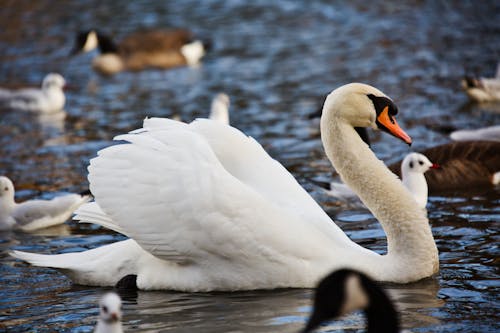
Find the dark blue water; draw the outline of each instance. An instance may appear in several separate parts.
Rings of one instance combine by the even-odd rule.
[[[98,1],[59,2],[41,1],[3,1],[0,5],[0,82],[2,86],[37,85],[46,73],[53,71],[63,74],[71,86],[67,93],[66,118],[40,117],[3,110],[0,114],[0,173],[11,177],[16,184],[18,201],[36,197],[49,198],[59,192],[87,189],[86,168],[89,160],[117,134],[137,128],[146,116],[179,117],[187,121],[208,114],[211,97],[222,90],[231,97],[231,123],[258,140],[273,156],[287,167],[355,241],[375,251],[385,252],[385,237],[378,223],[366,210],[342,204],[313,185],[315,181],[331,181],[332,169],[322,150],[317,123],[306,118],[323,101],[324,95],[343,83],[358,81],[374,85],[393,98],[401,110],[400,123],[414,139],[416,150],[450,141],[441,128],[481,127],[500,123],[499,105],[471,105],[460,89],[459,79],[466,72],[492,76],[500,56],[500,3],[493,1],[414,1],[375,3],[363,1],[225,1],[152,1],[109,3]],[[485,188],[430,198],[429,217],[440,253],[440,271],[438,276],[410,285],[386,285],[401,311],[404,327],[413,332],[499,332],[498,276],[500,201],[500,189]],[[0,332],[91,332],[97,315],[96,302],[105,289],[75,286],[64,276],[52,269],[34,268],[8,257],[7,250],[16,249],[47,253],[80,251],[122,239],[109,231],[70,222],[65,227],[34,234],[8,233],[0,234]],[[303,324],[309,312],[311,290],[281,290],[230,293],[194,294],[168,292],[141,292],[124,297],[124,327],[130,332],[296,332]],[[90,69],[91,54],[68,58],[76,30],[95,27],[119,37],[142,27],[185,27],[213,40],[213,48],[200,67],[118,74],[111,78],[97,75]],[[398,160],[410,150],[386,135],[371,132],[376,154],[389,163]],[[365,323],[358,313],[325,327],[323,331],[358,331]]]

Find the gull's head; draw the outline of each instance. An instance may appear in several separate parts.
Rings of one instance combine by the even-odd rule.
[[[430,169],[435,169],[439,168],[439,165],[432,163],[425,155],[418,153],[409,153],[404,159],[401,165],[401,170],[403,174],[405,174],[413,172],[422,174],[426,172]]]
[[[104,322],[108,324],[112,324],[120,321],[122,317],[121,304],[121,298],[115,293],[111,292],[104,295],[101,299],[99,303],[100,313],[99,319]]]
[[[3,198],[8,198],[6,197],[13,198],[14,196],[14,186],[11,180],[8,178],[4,176],[0,176],[0,199]]]
[[[61,75],[57,73],[48,73],[44,78],[42,84],[42,89],[44,90],[54,88],[61,89],[65,86],[66,82],[62,75]]]
[[[398,109],[391,99],[379,90],[369,85],[360,83],[350,83],[336,89],[327,96],[323,109],[322,124],[325,117],[325,123],[334,118],[339,119],[355,127],[371,127],[371,128],[384,131],[400,139],[410,145],[412,140],[400,127],[396,121],[396,116],[398,113]]]

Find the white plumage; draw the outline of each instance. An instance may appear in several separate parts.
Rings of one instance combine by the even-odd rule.
[[[0,105],[11,109],[41,113],[54,113],[62,110],[65,103],[65,96],[63,90],[65,84],[65,80],[60,74],[54,73],[49,73],[43,80],[41,89],[29,88],[14,90],[0,89]]]
[[[100,312],[98,321],[94,331],[94,333],[123,333],[123,330],[121,320],[122,316],[121,303],[121,299],[116,293],[111,292],[104,294],[99,303],[99,308]]]
[[[26,231],[31,231],[64,223],[78,207],[89,200],[89,196],[83,196],[76,194],[69,194],[56,197],[51,200],[30,200],[20,203],[14,202],[14,186],[11,180],[4,176],[0,176],[0,230],[19,229]]]
[[[230,100],[228,95],[224,93],[219,93],[213,98],[211,105],[211,109],[209,119],[215,120],[227,125],[230,123],[229,118],[229,114]]]
[[[497,71],[495,77],[491,78],[486,78],[482,77],[478,78],[467,77],[462,80],[462,87],[471,100],[478,102],[491,102],[500,101],[500,62],[497,67]]]
[[[264,289],[284,287],[312,287],[331,270],[342,267],[351,267],[362,271],[378,280],[398,282],[411,282],[431,275],[438,270],[437,250],[425,214],[401,183],[370,150],[355,131],[353,126],[376,126],[377,111],[368,95],[386,96],[375,88],[361,84],[350,84],[337,89],[326,99],[321,126],[324,145],[330,159],[347,184],[357,192],[363,201],[379,219],[388,237],[388,255],[381,255],[361,247],[349,239],[281,164],[270,157],[257,142],[234,128],[209,120],[198,120],[188,124],[166,119],[146,119],[142,129],[115,138],[129,143],[109,147],[100,151],[89,167],[90,188],[98,204],[86,205],[77,211],[77,219],[106,226],[127,235],[132,239],[80,253],[70,253],[51,256],[14,251],[12,255],[37,265],[59,268],[80,284],[113,285],[125,275],[136,274],[139,289],[170,289],[190,291]]]
[[[472,141],[481,140],[492,141],[496,141],[500,142],[500,124],[495,126],[491,126],[482,128],[474,129],[468,129],[458,130],[451,133],[450,136],[451,139],[457,141]]]

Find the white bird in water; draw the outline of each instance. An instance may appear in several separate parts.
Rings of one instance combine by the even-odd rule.
[[[0,230],[20,229],[24,231],[31,231],[49,227],[64,223],[78,207],[89,200],[89,196],[84,196],[77,194],[69,194],[56,197],[50,200],[30,200],[20,203],[16,203],[14,199],[15,192],[13,182],[8,178],[2,175],[0,178]]]
[[[229,118],[229,114],[230,100],[228,95],[224,93],[218,93],[212,101],[210,114],[209,119],[215,120],[224,124],[229,125],[230,121]]]
[[[410,145],[411,139],[399,126],[396,120],[398,109],[392,100],[375,87],[354,82],[336,89],[326,99],[321,120],[322,141],[327,155],[344,182],[355,191],[380,222],[387,237],[387,253],[383,255],[365,248],[351,240],[283,166],[269,156],[256,141],[235,128],[207,119],[199,119],[189,124],[167,119],[154,118],[144,120],[143,128],[115,138],[128,142],[104,148],[90,163],[88,177],[95,202],[81,206],[75,218],[88,223],[94,223],[127,235],[129,239],[82,252],[47,255],[13,251],[11,255],[35,265],[60,269],[76,283],[88,285],[111,286],[123,284],[143,290],[164,289],[195,292],[270,289],[287,287],[311,288],[330,271],[346,267],[358,270],[380,281],[407,283],[431,276],[439,270],[438,251],[425,213],[401,182],[370,149],[362,140],[355,127],[369,127],[386,131]]]
[[[427,183],[423,173],[427,172],[430,169],[436,169],[440,168],[438,164],[432,163],[425,155],[417,153],[411,153],[406,156],[401,164],[402,181],[405,186],[414,197],[420,207],[425,208],[427,203],[428,195]],[[327,194],[339,199],[345,201],[358,199],[357,195],[345,184],[337,182],[331,182],[329,185],[329,189],[326,189]]]
[[[122,319],[122,315],[121,304],[122,306],[121,298],[117,294],[113,292],[109,292],[104,295],[101,299],[99,303],[99,310],[100,308],[99,318],[97,324],[95,328],[94,333],[122,333],[123,331],[121,320]]]
[[[60,74],[54,73],[49,73],[43,80],[41,89],[31,88],[27,88],[15,90],[0,89],[0,104],[9,109],[33,112],[38,113],[53,113],[61,111],[63,109],[65,102],[65,95],[63,91],[66,82]]]
[[[479,77],[481,78],[466,77],[462,79],[462,87],[465,91],[469,98],[477,102],[491,102],[500,101],[500,62],[497,67],[497,71],[495,77],[491,78],[487,78]]]
[[[491,141],[496,141],[500,142],[500,124],[495,126],[491,126],[482,128],[474,129],[465,129],[454,131],[450,134],[450,138],[455,141],[476,141],[480,140]]]
[[[363,273],[348,269],[341,269],[330,274],[321,281],[315,290],[313,309],[312,313],[302,333],[308,333],[313,331],[322,324],[337,317],[343,316],[357,310],[361,310],[365,313],[367,326],[367,332],[388,333],[398,333],[400,324],[398,314],[391,300],[385,291],[374,281]]]

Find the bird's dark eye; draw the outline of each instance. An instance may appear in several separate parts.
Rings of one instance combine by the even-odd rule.
[[[413,164],[412,160],[409,164],[409,167],[412,168],[413,168]]]
[[[5,186],[4,191],[8,191],[8,187],[6,187]]]
[[[423,161],[420,160],[418,161],[419,165],[423,165],[424,164]]]
[[[107,314],[108,310],[107,306],[103,306],[102,309],[105,314],[106,312]]]

